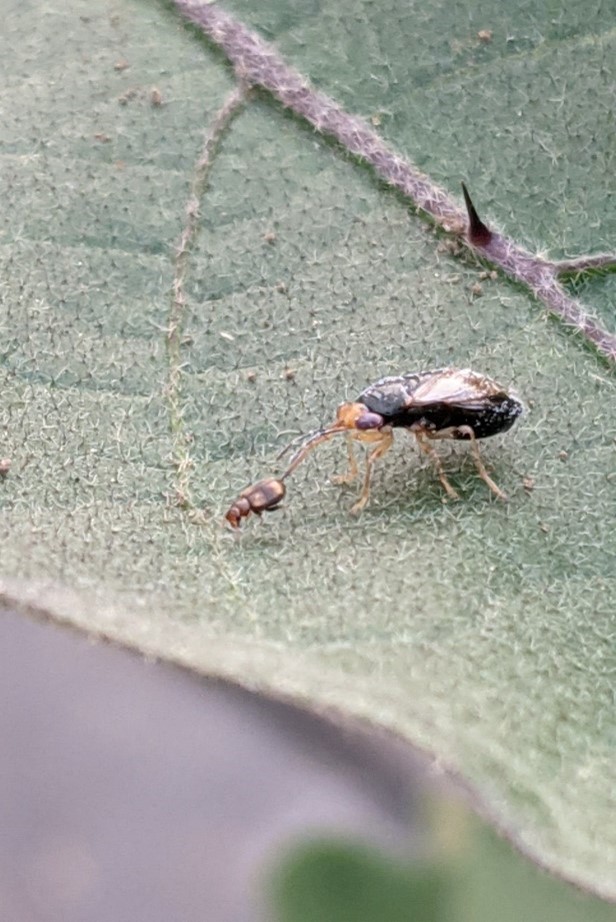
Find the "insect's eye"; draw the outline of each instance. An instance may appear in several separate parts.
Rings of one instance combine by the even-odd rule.
[[[379,414],[368,411],[367,412],[358,417],[355,423],[355,428],[362,430],[377,429],[382,427],[384,423],[384,418]]]

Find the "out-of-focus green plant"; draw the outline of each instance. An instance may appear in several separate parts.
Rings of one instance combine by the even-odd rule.
[[[373,849],[349,842],[318,840],[296,846],[281,860],[273,876],[270,897],[274,922],[437,922],[612,922],[616,917],[615,907],[579,891],[538,869],[478,820],[470,816],[465,819],[462,836],[454,850],[417,860],[387,857]]]

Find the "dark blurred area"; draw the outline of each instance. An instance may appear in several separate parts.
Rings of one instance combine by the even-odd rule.
[[[418,922],[454,922],[525,919],[543,922],[603,922],[616,917],[614,908],[581,895],[538,872],[481,825],[452,783],[433,769],[427,759],[387,734],[321,717],[220,682],[208,681],[172,665],[148,661],[135,653],[91,640],[78,633],[0,609],[0,919],[4,922],[282,922],[353,922],[414,920]],[[535,916],[531,905],[522,915],[507,914],[506,898],[519,907],[520,888],[536,887],[542,911]]]

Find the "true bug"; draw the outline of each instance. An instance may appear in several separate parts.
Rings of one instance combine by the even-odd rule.
[[[283,482],[316,446],[340,433],[346,433],[350,470],[336,480],[348,483],[357,477],[359,470],[353,447],[354,440],[369,443],[372,447],[367,456],[363,487],[359,497],[350,510],[355,515],[363,509],[369,499],[371,474],[374,463],[386,453],[393,443],[393,429],[405,429],[414,436],[420,448],[435,464],[440,482],[448,495],[457,500],[458,495],[447,479],[440,458],[431,442],[441,439],[469,440],[478,474],[499,499],[506,501],[507,497],[489,475],[481,459],[477,440],[507,431],[523,411],[522,403],[491,378],[468,369],[443,368],[435,370],[385,377],[368,386],[353,402],[340,405],[333,423],[295,439],[280,453],[279,458],[296,445],[288,467],[278,480],[261,481],[243,491],[227,513],[226,518],[232,526],[238,527],[242,516],[277,508],[284,494]],[[261,492],[263,483],[279,485],[266,497]]]

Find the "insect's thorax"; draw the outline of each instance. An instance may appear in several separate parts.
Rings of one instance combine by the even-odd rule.
[[[470,370],[440,369],[437,370],[383,378],[366,388],[356,399],[373,412],[380,414],[388,425],[395,427],[421,426],[433,432],[451,430],[450,438],[468,438],[468,434],[455,434],[457,427],[470,427],[478,439],[508,431],[522,411],[522,404],[491,379]]]

